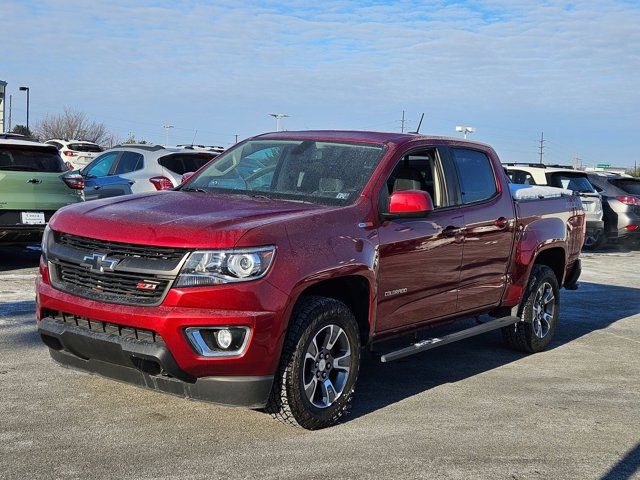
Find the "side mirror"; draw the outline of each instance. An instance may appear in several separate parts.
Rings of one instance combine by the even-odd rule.
[[[184,173],[181,180],[181,184],[183,184],[187,182],[195,173],[196,172],[188,172]]]
[[[395,192],[390,196],[389,209],[389,213],[384,217],[389,218],[420,217],[424,216],[434,209],[432,198],[429,193],[421,190],[408,190]]]

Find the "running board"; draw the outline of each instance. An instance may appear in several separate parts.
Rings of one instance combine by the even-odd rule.
[[[492,320],[470,328],[446,335],[439,338],[430,338],[415,343],[407,347],[394,351],[385,354],[380,357],[380,362],[390,362],[447,344],[484,333],[490,331],[502,328],[519,322],[521,318],[514,316],[508,316]]]

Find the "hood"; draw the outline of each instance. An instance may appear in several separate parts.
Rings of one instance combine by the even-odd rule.
[[[61,209],[52,218],[50,225],[53,230],[93,238],[118,242],[187,248],[232,248],[241,236],[253,228],[277,221],[286,220],[329,207],[278,200],[255,198],[237,195],[215,195],[193,192],[169,191],[126,196],[83,203]]]

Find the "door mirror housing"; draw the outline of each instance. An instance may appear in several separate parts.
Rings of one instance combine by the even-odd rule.
[[[184,173],[181,180],[181,184],[183,184],[187,182],[195,173],[196,172],[188,172]]]
[[[433,202],[429,193],[421,190],[406,190],[394,192],[390,197],[388,213],[383,216],[387,219],[400,218],[422,217],[434,210]]]

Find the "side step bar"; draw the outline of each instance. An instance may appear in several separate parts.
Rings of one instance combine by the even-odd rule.
[[[470,328],[449,334],[439,338],[431,338],[423,340],[401,349],[384,354],[380,358],[380,362],[390,362],[428,350],[457,341],[514,324],[522,320],[518,317],[514,316],[508,316],[492,320]]]

